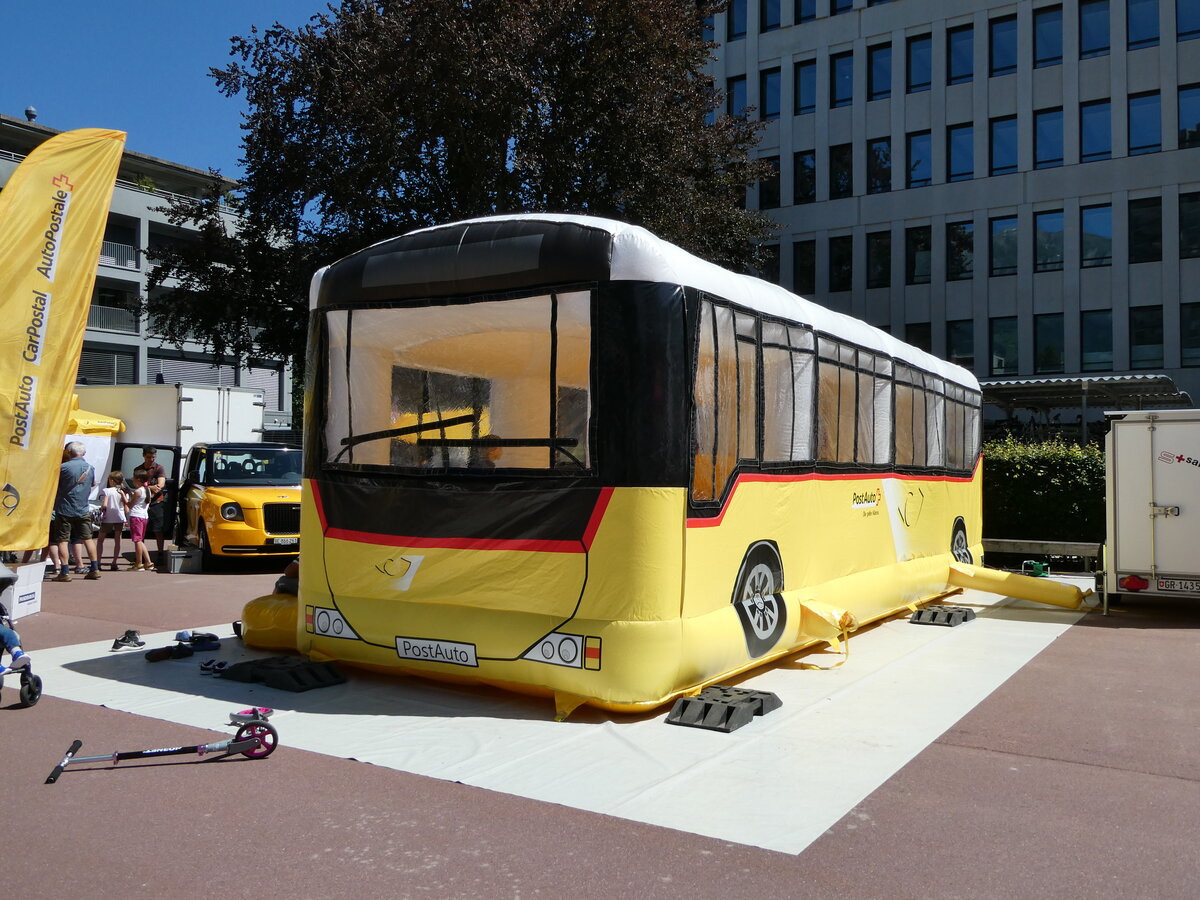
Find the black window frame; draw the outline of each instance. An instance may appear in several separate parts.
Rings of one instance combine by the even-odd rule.
[[[817,194],[817,178],[816,155],[815,149],[807,149],[793,152],[793,205],[804,205],[816,202]],[[812,165],[805,165],[808,161]]]
[[[988,277],[1008,277],[1017,275],[1019,267],[1019,251],[1020,231],[1019,216],[1015,214],[1007,214],[988,218],[988,246],[989,250],[988,265]],[[1011,262],[997,253],[997,241],[998,237],[997,224],[1012,222],[1012,236],[1011,245],[1008,249],[1011,253]]]
[[[1157,263],[1162,261],[1163,240],[1162,229],[1162,196],[1155,197],[1129,198],[1127,207],[1128,241],[1129,264],[1143,263]]]
[[[866,257],[865,276],[867,289],[890,288],[891,284],[891,257],[892,233],[890,229],[874,232],[867,232],[865,236]]]
[[[906,189],[925,187],[932,185],[933,181],[932,148],[932,136],[930,130],[922,130],[906,134]],[[928,172],[928,177],[917,177],[917,169],[914,160],[917,141],[922,141],[924,145],[924,155],[928,158],[923,162]]]
[[[868,100],[888,99],[891,95],[892,69],[892,44],[888,42],[868,46],[867,51],[868,66],[867,71],[868,84],[867,88]],[[880,56],[885,56],[885,65],[879,65]],[[883,77],[877,77],[881,72]]]
[[[1019,129],[1018,118],[1015,114],[989,119],[989,176],[997,176],[1016,173],[1019,168]],[[998,129],[1003,125],[1006,129],[1010,124],[1012,128],[1011,155],[1011,163],[1005,160],[1003,165],[997,165],[997,149]]]
[[[827,248],[829,293],[853,291],[854,258],[852,235],[837,235],[828,237]]]
[[[989,77],[1000,77],[1017,72],[1019,62],[1018,20],[1016,15],[1006,15],[990,19],[988,23],[988,67]]]
[[[905,227],[905,285],[927,284],[931,282],[932,268],[932,230],[930,225]],[[926,254],[924,269],[918,264],[919,256],[922,252]]]
[[[1079,124],[1080,146],[1080,162],[1092,162],[1112,159],[1112,119],[1111,98],[1080,103],[1080,119]],[[1103,112],[1106,126],[1104,130],[1107,138],[1106,148],[1102,150],[1094,149],[1089,151],[1086,142],[1088,132],[1087,125],[1088,113],[1093,110]]]
[[[948,126],[946,134],[947,146],[946,150],[947,166],[947,182],[953,182],[967,181],[974,179],[974,131],[973,122],[967,122]],[[969,164],[969,169],[965,171],[955,166],[956,155],[954,151],[955,143],[955,135],[967,134],[967,160]]]
[[[1162,151],[1162,126],[1161,95],[1157,90],[1129,95],[1127,101],[1127,122],[1128,154],[1132,156],[1158,152]],[[1146,142],[1149,135],[1142,137],[1135,144],[1135,130],[1141,123],[1134,121],[1146,114],[1152,105],[1157,126],[1154,130],[1155,141]],[[1135,117],[1135,102],[1139,108]]]
[[[1111,203],[1081,206],[1079,219],[1080,225],[1080,268],[1086,268],[1107,267],[1112,265],[1113,219]],[[1088,255],[1089,248],[1087,244],[1088,226],[1088,220],[1099,216],[1102,212],[1107,228],[1107,235],[1097,233],[1098,238],[1107,238],[1108,244],[1108,255]],[[1092,246],[1099,248],[1102,245],[1096,244]]]
[[[892,167],[891,140],[888,136],[869,140],[866,147],[866,173],[867,179],[866,194],[877,194],[891,192]],[[881,156],[876,150],[882,145],[886,152]],[[880,158],[885,161],[880,163]]]
[[[854,55],[853,50],[830,54],[829,59],[829,102],[830,108],[843,108],[853,104],[853,86],[854,74],[853,69]],[[846,85],[846,94],[839,94],[839,68],[841,64],[846,64],[847,68],[844,78]]]
[[[815,59],[796,62],[793,67],[793,83],[794,91],[793,102],[795,115],[803,115],[815,112],[817,105],[817,63]],[[805,106],[804,102],[806,92],[811,98],[811,103]]]
[[[1062,107],[1056,107],[1035,111],[1034,116],[1034,169],[1040,169],[1062,167],[1064,160],[1065,126],[1064,111]],[[1046,121],[1053,116],[1057,116],[1057,128],[1049,134],[1055,139],[1051,143],[1049,154],[1045,153],[1046,148],[1043,133],[1043,127]],[[1057,150],[1057,155],[1052,154]]]
[[[1034,43],[1033,62],[1034,69],[1063,64],[1063,6],[1049,6],[1035,9],[1033,15],[1033,39]]]
[[[1066,224],[1065,213],[1063,209],[1043,210],[1034,213],[1034,227],[1033,231],[1034,251],[1033,255],[1035,272],[1063,271],[1065,262],[1065,230]],[[1044,230],[1042,225],[1050,221],[1053,216],[1057,216],[1058,227],[1056,248],[1048,241],[1043,240],[1043,234],[1052,234],[1056,232]],[[1047,253],[1042,252],[1047,249]]]
[[[946,33],[947,85],[952,85],[972,82],[974,74],[974,26],[969,24],[948,29]],[[965,58],[967,67],[965,71],[956,67],[956,60],[961,60],[963,56],[956,56],[957,42],[964,41],[967,51]]]
[[[1160,43],[1159,13],[1159,0],[1126,0],[1126,25],[1127,49],[1131,51],[1156,46]]]
[[[850,198],[854,196],[854,174],[853,143],[829,146],[829,183],[829,200]]]
[[[974,276],[975,238],[973,220],[946,222],[946,282],[952,282],[972,280]],[[961,253],[956,249],[963,243],[970,245],[967,253]],[[957,235],[965,235],[967,239],[960,241]],[[968,261],[966,265],[961,264],[964,259]]]
[[[932,34],[927,34],[910,36],[906,39],[905,67],[906,75],[906,93],[910,94],[923,92],[931,90],[933,69],[932,48]]]
[[[1087,59],[1108,55],[1111,51],[1111,26],[1109,0],[1081,0],[1078,10],[1079,59]],[[1089,42],[1088,24],[1103,23],[1103,33],[1102,42],[1098,31],[1093,36],[1094,40]],[[1089,12],[1095,15],[1094,19],[1087,18]]]
[[[781,69],[778,65],[759,71],[759,105],[758,116],[760,120],[767,121],[778,120],[781,115],[782,92]],[[772,78],[774,82],[774,91],[770,90]]]

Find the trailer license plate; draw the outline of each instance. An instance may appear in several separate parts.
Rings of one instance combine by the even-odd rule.
[[[293,545],[298,544],[298,537],[277,537],[272,539],[272,542],[276,545]]]
[[[1161,578],[1157,580],[1158,591],[1177,592],[1200,592],[1200,580],[1192,579],[1171,579]]]

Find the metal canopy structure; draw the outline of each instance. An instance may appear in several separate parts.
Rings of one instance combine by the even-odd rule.
[[[1087,408],[1127,409],[1186,408],[1193,405],[1188,393],[1178,390],[1171,377],[1162,374],[1084,376],[980,381],[983,402],[998,405],[1011,417],[1015,410],[1026,409],[1047,413],[1062,409],[1080,409],[1086,414]]]

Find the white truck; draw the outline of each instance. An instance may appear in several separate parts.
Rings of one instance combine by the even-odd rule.
[[[260,442],[264,426],[264,393],[255,389],[199,384],[158,384],[152,385],[76,386],[80,406],[122,419],[127,427],[120,437],[122,441],[167,446],[178,446],[185,450],[196,442]]]
[[[1105,412],[1111,425],[1106,444],[1106,490],[1107,532],[1105,574],[1105,594],[1150,594],[1200,598],[1200,437],[1200,409]]]

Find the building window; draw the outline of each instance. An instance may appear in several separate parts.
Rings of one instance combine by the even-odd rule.
[[[812,295],[815,291],[815,240],[794,241],[793,248],[793,291],[798,294],[805,295]]]
[[[905,342],[910,344],[926,352],[930,352],[932,344],[931,335],[931,323],[925,322],[918,323],[907,323],[905,327]]]
[[[947,266],[946,277],[948,281],[967,280],[973,278],[974,238],[974,222],[947,223],[946,230],[947,235],[946,262]]]
[[[1200,3],[1196,3],[1195,0],[1177,0],[1176,7],[1176,21],[1177,39],[1181,41],[1200,38]]]
[[[1146,369],[1162,367],[1164,362],[1163,345],[1163,310],[1161,306],[1133,307],[1129,311],[1130,364],[1132,369]]]
[[[1200,366],[1200,303],[1180,303],[1181,365],[1190,367]]]
[[[794,102],[795,114],[799,115],[814,112],[816,107],[816,64],[815,59],[798,63],[794,66]]]
[[[816,16],[816,0],[796,0],[795,12],[795,16],[797,24],[813,20]]]
[[[805,150],[794,153],[793,194],[793,204],[798,205],[816,202],[816,181],[815,150]]]
[[[908,93],[922,92],[930,89],[932,75],[931,44],[931,37],[927,35],[908,38],[907,43],[906,62],[907,78],[906,87]]]
[[[836,292],[849,291],[853,289],[853,239],[851,235],[830,237],[828,244],[829,254],[829,292]]]
[[[907,187],[911,188],[930,185],[932,181],[932,168],[931,137],[930,132],[925,131],[907,135]]]
[[[973,126],[969,123],[951,126],[947,130],[947,140],[948,180],[952,182],[970,180],[973,176]]]
[[[1192,192],[1179,194],[1179,234],[1180,258],[1195,258],[1200,257],[1200,192]]]
[[[853,196],[853,145],[849,144],[833,146],[829,148],[829,199],[839,199]]]
[[[1035,112],[1035,131],[1034,138],[1035,168],[1047,168],[1061,166],[1063,162],[1063,112],[1061,108]]]
[[[1062,210],[1035,213],[1035,271],[1041,272],[1062,270],[1064,258],[1064,215]]]
[[[1096,161],[1110,158],[1112,149],[1111,128],[1111,105],[1108,99],[1081,104],[1080,111],[1081,152],[1080,157],[1082,162]]]
[[[770,168],[770,174],[759,181],[759,210],[779,208],[780,204],[780,161],[778,156],[760,160]]]
[[[931,241],[931,226],[917,226],[906,228],[905,233],[906,242],[905,255],[906,276],[904,281],[909,285],[930,283]]]
[[[867,269],[866,273],[867,283],[867,288],[886,288],[891,286],[891,231],[881,231],[866,234]]]
[[[852,11],[853,6],[853,0],[831,0],[831,15],[836,15]]]
[[[1161,197],[1131,199],[1128,204],[1129,254],[1129,263],[1155,262],[1162,260],[1162,234]]]
[[[1040,8],[1034,11],[1034,67],[1044,67],[1061,64],[1063,53],[1062,6]]]
[[[767,32],[777,30],[781,27],[781,0],[759,0],[760,32]]]
[[[1090,58],[1108,54],[1110,49],[1109,0],[1081,0],[1079,8],[1079,37],[1081,58]]]
[[[761,248],[762,253],[759,271],[759,277],[774,284],[780,284],[780,245],[766,245]]]
[[[760,92],[759,111],[759,119],[774,120],[780,118],[781,73],[779,68],[774,68],[759,72],[759,88]]]
[[[947,320],[946,331],[947,357],[949,361],[970,370],[974,369],[974,320]]]
[[[989,219],[990,233],[990,262],[989,275],[994,276],[1016,275],[1018,260],[1018,220],[1016,216],[1008,216]]]
[[[1060,373],[1064,371],[1064,338],[1063,315],[1059,313],[1036,315],[1034,319],[1034,333],[1035,373],[1042,374]]]
[[[1157,91],[1128,97],[1129,129],[1129,156],[1161,151],[1161,132],[1160,99]]]
[[[731,41],[746,37],[747,32],[747,0],[731,0],[727,13],[727,40]]]
[[[1127,46],[1129,51],[1159,45],[1159,0],[1127,0]]]
[[[972,26],[968,25],[947,30],[947,84],[967,83],[973,79],[974,38]]]
[[[853,52],[846,52],[832,55],[830,59],[830,105],[835,108],[850,105],[853,100]]]
[[[1196,147],[1200,147],[1200,85],[1188,85],[1180,87],[1178,95],[1178,141],[1180,149]]]
[[[119,350],[108,347],[101,349],[84,346],[81,351],[75,383],[93,385],[127,385],[136,384],[137,353],[131,351]]]
[[[890,97],[891,91],[891,75],[892,53],[891,44],[882,44],[868,48],[868,99],[874,100]]]
[[[1018,158],[1017,129],[1017,116],[1008,116],[990,120],[990,162],[989,171],[992,176],[1017,172]]]
[[[1016,375],[1019,372],[1017,318],[1013,317],[998,317],[990,319],[990,375]]]
[[[1106,204],[1081,208],[1081,267],[1109,266],[1112,262],[1112,216],[1111,205]]]
[[[1113,364],[1112,310],[1091,310],[1082,312],[1080,318],[1081,370],[1086,372],[1095,371],[1111,371]]]
[[[737,76],[727,79],[726,99],[727,103],[727,114],[732,117],[744,117],[747,104],[747,89],[745,76]]]
[[[991,76],[999,76],[1014,73],[1017,68],[1017,16],[1009,16],[989,21],[989,72]]]
[[[891,159],[890,138],[880,138],[867,142],[867,193],[872,194],[889,192],[891,188]]]

